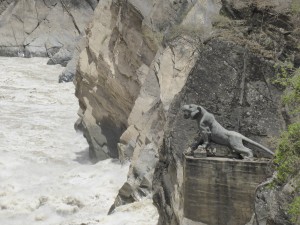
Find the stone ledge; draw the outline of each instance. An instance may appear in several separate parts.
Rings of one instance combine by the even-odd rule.
[[[195,221],[211,225],[240,225],[245,224],[250,221],[253,211],[255,195],[255,190],[258,185],[273,174],[269,166],[269,160],[258,160],[254,161],[212,157],[202,158],[196,158],[185,155],[184,168],[184,216],[189,219]]]

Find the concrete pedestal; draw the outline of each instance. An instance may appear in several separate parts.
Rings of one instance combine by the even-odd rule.
[[[250,221],[253,211],[255,192],[256,187],[262,182],[272,175],[272,171],[270,170],[268,161],[249,161],[210,157],[204,158],[197,158],[185,156],[184,169],[184,216],[188,219],[211,225],[243,225]]]

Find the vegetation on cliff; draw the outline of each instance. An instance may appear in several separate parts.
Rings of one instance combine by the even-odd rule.
[[[283,186],[290,183],[294,191],[293,192],[292,200],[287,209],[288,214],[291,216],[291,223],[300,224],[300,119],[300,73],[299,62],[294,61],[294,63],[281,63],[276,65],[275,68],[277,71],[277,78],[275,82],[280,85],[285,89],[282,99],[283,106],[287,109],[288,113],[289,121],[287,121],[289,124],[287,131],[283,132],[279,141],[274,162],[276,166],[277,175],[272,185]],[[293,0],[291,6],[291,15],[295,21],[299,21],[300,17],[300,1],[296,0]],[[300,47],[299,40],[295,47],[299,53]],[[294,30],[299,32],[299,28]],[[298,69],[294,68],[298,66]]]
[[[291,123],[288,128],[281,136],[277,149],[276,156],[274,162],[277,166],[277,176],[275,181],[278,185],[282,185],[294,179],[295,187],[295,191],[293,200],[289,207],[288,212],[291,216],[292,222],[296,223],[299,221],[300,213],[300,149],[300,122],[296,121],[298,122]],[[293,68],[290,66],[281,66],[277,75],[278,79],[275,81],[280,84],[286,88],[285,94],[283,96],[283,104],[291,110],[290,114],[296,117],[299,116],[300,108],[300,69],[299,69],[292,73],[292,76],[289,76],[288,70]]]

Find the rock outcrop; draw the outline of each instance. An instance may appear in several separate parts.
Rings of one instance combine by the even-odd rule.
[[[161,145],[164,132],[163,128],[168,109],[175,95],[180,91],[196,61],[195,56],[196,52],[194,42],[199,41],[188,38],[176,38],[181,31],[174,28],[169,36],[164,36],[164,32],[176,24],[176,27],[185,26],[188,30],[192,26],[207,27],[205,34],[209,33],[211,25],[211,15],[207,13],[207,9],[199,2],[191,3],[180,1],[172,3],[160,1],[146,1],[142,3],[138,1],[105,1],[99,2],[92,25],[88,30],[88,47],[81,53],[75,82],[76,86],[76,95],[79,99],[81,108],[80,113],[80,118],[77,125],[83,129],[85,136],[90,144],[90,155],[102,159],[110,156],[115,157],[120,156],[123,160],[132,159],[132,166],[128,176],[128,181],[121,190],[116,200],[115,206],[137,200],[151,192],[155,161],[158,160],[158,149]],[[211,11],[217,13],[219,9],[213,2],[207,1]],[[149,161],[145,160],[148,153],[153,160]],[[198,8],[202,12],[199,16]]]
[[[0,15],[5,11],[10,4],[11,3],[15,0],[1,0],[0,3]]]
[[[185,104],[195,103],[203,106],[216,115],[217,120],[227,129],[235,130],[274,150],[273,141],[285,127],[288,118],[284,115],[280,102],[282,91],[274,82],[276,71],[276,62],[289,59],[296,64],[296,56],[299,52],[299,29],[295,26],[297,17],[293,17],[290,2],[269,0],[263,3],[259,1],[225,0],[199,0],[195,1],[177,0],[170,1],[154,0],[139,1],[135,0],[108,0],[99,2],[92,23],[87,29],[87,47],[81,52],[75,80],[76,92],[80,104],[79,117],[75,127],[82,130],[90,146],[90,154],[95,161],[111,157],[119,157],[122,161],[131,159],[131,166],[127,181],[120,190],[111,211],[117,206],[135,201],[152,195],[160,215],[159,224],[183,224],[183,150],[187,148],[196,134],[197,129],[192,121],[184,120],[180,107]]]
[[[264,225],[273,224],[278,225],[282,224],[289,225],[295,224],[291,222],[290,217],[287,212],[289,205],[292,201],[295,190],[295,183],[294,185],[295,180],[292,180],[285,185],[281,187],[276,187],[272,188],[267,185],[263,185],[258,188],[256,194],[255,205],[254,209],[255,209],[254,219],[248,223],[251,225]],[[295,223],[298,224],[300,223]]]
[[[155,200],[161,211],[161,224],[180,224],[180,218],[182,218],[182,184],[183,180],[182,167],[182,151],[188,147],[192,140],[188,141],[191,137],[195,136],[195,132],[197,128],[194,121],[188,121],[183,118],[183,113],[180,112],[180,105],[192,103],[205,105],[208,110],[216,115],[217,120],[226,128],[232,130],[236,130],[254,140],[269,146],[268,138],[270,142],[272,138],[278,135],[281,128],[281,116],[277,106],[279,104],[280,94],[274,86],[270,82],[274,73],[272,64],[253,54],[243,47],[232,42],[218,39],[214,39],[206,44],[199,56],[199,59],[189,76],[183,89],[174,100],[169,111],[169,119],[165,128],[165,136],[166,144],[160,152],[162,159],[156,169],[156,176],[155,185],[156,189]],[[168,211],[164,209],[171,209]]]
[[[86,26],[92,17],[94,9],[99,1],[95,0],[86,0],[82,1],[74,0],[53,0],[49,1],[29,0],[9,0],[0,2],[0,34],[1,38],[0,43],[0,56],[21,56],[30,57],[37,56],[50,58],[47,64],[59,64],[66,66],[76,51],[76,44],[82,37]],[[68,73],[75,74],[75,63],[70,64]]]

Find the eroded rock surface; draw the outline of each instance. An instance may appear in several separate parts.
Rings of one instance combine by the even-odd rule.
[[[209,0],[187,1],[175,1],[149,0],[145,1],[125,0],[99,1],[92,24],[87,29],[87,46],[80,55],[75,81],[76,91],[80,106],[79,117],[76,126],[83,131],[90,145],[90,154],[96,161],[110,157],[119,157],[122,161],[131,160],[131,167],[127,181],[120,190],[112,208],[138,200],[143,197],[150,197],[153,189],[155,193],[153,197],[160,215],[159,224],[183,224],[183,152],[191,143],[197,131],[196,124],[192,121],[184,120],[180,107],[185,104],[200,104],[212,112],[224,127],[230,130],[235,130],[274,150],[273,140],[285,126],[289,119],[282,115],[280,100],[282,92],[273,82],[276,73],[275,62],[291,59],[296,66],[299,40],[298,35],[299,29],[295,27],[297,17],[290,16],[291,4],[284,1],[270,1],[263,3],[255,1],[220,1]]]
[[[277,107],[280,99],[280,93],[269,81],[273,74],[273,66],[267,62],[250,53],[243,47],[231,42],[216,39],[209,42],[200,54],[199,59],[190,75],[183,89],[173,102],[170,110],[169,119],[165,128],[165,141],[167,144],[160,153],[162,159],[156,169],[157,180],[155,185],[158,189],[156,191],[155,200],[162,212],[161,217],[161,224],[180,224],[180,218],[182,218],[182,184],[183,180],[182,167],[182,153],[192,142],[191,137],[194,137],[197,130],[196,122],[184,119],[180,107],[191,102],[198,104],[205,105],[207,109],[215,115],[217,120],[227,129],[238,131],[246,136],[269,147],[272,137],[279,135],[281,127],[281,116]]]
[[[287,213],[288,206],[292,201],[295,190],[295,184],[293,184],[294,180],[292,180],[282,187],[270,188],[270,186],[266,185],[259,187],[256,193],[255,206],[255,213],[253,221],[249,221],[249,225],[265,225],[272,224],[277,225],[281,224],[292,225],[294,224],[290,221],[290,217]]]
[[[95,13],[93,23],[87,30],[88,41],[87,48],[81,53],[75,81],[77,95],[81,107],[79,120],[77,126],[83,130],[85,136],[90,144],[90,155],[100,159],[119,156],[122,160],[132,159],[132,165],[128,177],[128,181],[120,191],[116,201],[115,206],[137,200],[144,196],[148,196],[152,189],[152,178],[156,162],[158,158],[158,149],[161,145],[164,131],[163,130],[168,109],[174,97],[182,88],[188,76],[196,61],[194,55],[197,54],[194,44],[195,40],[188,37],[184,38],[177,38],[177,29],[173,29],[173,25],[187,27],[199,24],[199,29],[203,26],[208,28],[205,33],[209,33],[211,26],[211,15],[202,3],[210,5],[210,9],[213,13],[217,13],[219,9],[216,3],[208,1],[189,3],[185,1],[174,2],[152,1],[148,0],[143,2],[137,1],[100,1]],[[164,31],[172,29],[169,36],[164,36]],[[197,7],[201,9],[201,15],[196,9]],[[149,156],[153,160],[146,160]]]
[[[0,34],[1,38],[0,43],[0,55],[5,56],[19,56],[32,57],[37,56],[50,58],[47,64],[59,64],[66,66],[76,51],[76,44],[82,37],[86,26],[92,17],[94,9],[99,1],[95,0],[86,0],[82,1],[74,0],[53,0],[49,1],[29,0],[0,1]],[[74,63],[69,66],[69,72],[74,75],[75,65]]]
[[[0,3],[0,14],[2,14],[2,12],[6,10],[6,9],[9,5],[9,4],[13,2],[15,0],[1,0]]]

